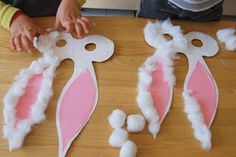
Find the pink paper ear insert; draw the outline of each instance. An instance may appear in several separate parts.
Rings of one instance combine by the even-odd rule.
[[[88,119],[96,103],[97,91],[92,77],[90,73],[87,69],[78,76],[71,84],[67,90],[63,98],[62,97],[59,113],[59,119],[61,132],[60,134],[62,142],[62,146],[63,154],[65,154],[67,150],[71,143],[77,135],[83,126],[84,126]]]
[[[168,81],[167,82],[164,78],[164,73],[163,68],[161,63],[157,62],[156,67],[156,71],[155,69],[152,73],[152,77],[153,79],[149,89],[152,95],[153,103],[154,106],[159,116],[159,122],[161,123],[165,117],[169,110],[171,104],[172,92],[172,88],[170,88]]]
[[[201,110],[204,116],[205,123],[209,128],[214,118],[214,116],[216,112],[218,102],[216,101],[218,100],[217,91],[214,81],[211,75],[206,69],[206,67],[199,61],[198,61],[195,68],[192,73],[187,84],[187,88],[194,92],[190,95],[192,96],[197,100],[201,108]]]
[[[28,119],[31,115],[31,106],[36,102],[38,93],[39,93],[41,86],[42,81],[43,79],[43,75],[41,74],[37,74],[39,75],[34,75],[30,80],[27,86],[26,86],[24,95],[19,98],[19,101],[16,107],[16,128],[17,126],[17,122],[22,121],[20,120]]]

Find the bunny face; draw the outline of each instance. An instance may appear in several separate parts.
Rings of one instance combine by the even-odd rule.
[[[101,62],[110,58],[113,53],[114,47],[114,45],[112,41],[106,38],[101,36],[93,35],[85,37],[82,39],[76,39],[71,36],[71,34],[64,32],[59,33],[57,32],[51,32],[49,35],[45,36],[41,36],[34,40],[34,46],[42,52],[46,54],[52,54],[53,50],[53,54],[62,60],[69,58],[75,61],[77,60],[81,60],[81,58],[86,61],[90,62],[94,61]],[[96,45],[96,47],[93,51],[89,51],[85,48],[87,44],[91,44],[91,43]],[[62,40],[67,41],[65,45],[61,47],[57,46],[56,43],[58,40]]]

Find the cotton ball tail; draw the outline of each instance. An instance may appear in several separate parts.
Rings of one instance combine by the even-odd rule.
[[[145,125],[145,120],[143,116],[139,114],[135,115],[129,115],[127,118],[127,130],[130,132],[140,132],[144,129]]]
[[[124,125],[126,117],[126,116],[125,112],[119,109],[114,109],[116,110],[113,110],[111,114],[108,118],[109,123],[112,128],[116,129],[120,128]]]
[[[135,157],[137,152],[137,147],[135,143],[129,140],[125,142],[122,146],[120,152],[120,157]]]
[[[113,131],[109,139],[109,144],[114,147],[121,147],[128,139],[128,132],[126,130],[122,129],[117,129]]]

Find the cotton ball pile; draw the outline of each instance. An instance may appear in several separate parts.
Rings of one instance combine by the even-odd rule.
[[[139,132],[143,130],[145,126],[145,120],[143,116],[139,114],[135,115],[129,115],[127,118],[127,130],[130,132]]]
[[[116,129],[120,128],[124,125],[126,117],[125,111],[124,113],[123,111],[119,109],[115,109],[115,111],[114,109],[111,115],[110,115],[108,119],[109,123],[110,124],[112,128]]]
[[[224,28],[226,29],[222,29],[218,30],[216,34],[218,39],[223,43],[224,43],[227,50],[234,51],[236,50],[236,35],[234,35],[235,31],[235,29],[231,28]]]
[[[120,157],[135,157],[137,152],[137,147],[135,143],[133,141],[129,140],[128,139],[128,132],[124,129],[122,128],[124,124],[126,119],[126,115],[125,112],[119,109],[114,109],[111,114],[108,118],[109,123],[112,128],[114,129],[112,133],[109,138],[109,144],[114,147],[121,147],[120,152]],[[127,130],[130,132],[139,132],[143,130],[145,126],[145,120],[143,116],[139,114],[135,114],[137,115],[129,115],[127,118]]]

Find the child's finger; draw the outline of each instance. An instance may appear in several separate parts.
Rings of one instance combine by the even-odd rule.
[[[28,39],[26,35],[22,35],[21,38],[22,43],[23,47],[28,53],[32,53],[32,50],[31,52],[32,48],[32,42]]]
[[[36,29],[36,33],[39,33],[41,35],[46,35],[50,33],[45,30],[39,27]],[[35,34],[34,33],[34,35],[35,35]]]
[[[11,37],[10,40],[10,45],[12,50],[15,50],[16,48],[14,41],[14,37]]]
[[[14,41],[17,51],[22,51],[21,37],[21,35],[17,35],[16,37],[15,35]]]
[[[89,19],[85,17],[81,17],[81,19],[85,21],[89,24],[92,25],[92,24]]]
[[[30,30],[26,30],[28,31],[25,31],[25,33],[27,37],[30,41],[33,41],[33,37],[34,38],[33,34]]]
[[[75,23],[75,27],[78,38],[82,38],[84,35],[83,27],[78,23]]]
[[[70,22],[66,22],[65,26],[64,27],[66,28],[66,32],[71,33],[72,33],[75,28],[74,25],[74,23]]]
[[[78,17],[77,22],[81,24],[84,30],[84,31],[86,34],[89,33],[90,26],[89,25],[87,22],[79,18]]]

